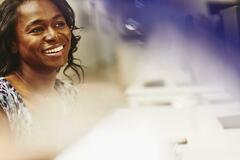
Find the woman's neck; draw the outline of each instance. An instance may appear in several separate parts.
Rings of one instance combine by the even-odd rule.
[[[38,92],[46,91],[50,91],[54,89],[55,82],[57,73],[57,70],[44,70],[38,71],[40,70],[33,69],[27,66],[22,67],[14,73],[24,85],[26,85],[29,90],[40,91]]]

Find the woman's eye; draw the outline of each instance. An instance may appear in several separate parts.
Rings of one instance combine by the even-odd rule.
[[[41,33],[44,29],[41,27],[35,27],[37,28],[33,28],[30,32],[31,33],[36,33],[34,34]]]
[[[65,28],[66,23],[64,22],[57,22],[55,26],[57,27],[55,28],[60,28],[61,29]]]

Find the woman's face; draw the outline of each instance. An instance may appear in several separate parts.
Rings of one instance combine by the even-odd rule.
[[[18,19],[16,25],[16,40],[15,45],[20,55],[20,63],[22,67],[27,65],[29,67],[43,71],[49,71],[58,69],[66,63],[68,58],[68,53],[70,49],[71,43],[71,32],[63,16],[56,6],[49,0],[33,0],[29,1],[26,1],[18,7],[17,11],[18,13]]]

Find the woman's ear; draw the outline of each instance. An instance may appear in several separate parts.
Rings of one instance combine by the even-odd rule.
[[[18,53],[18,47],[16,42],[14,42],[16,41],[12,42],[11,47],[11,52],[14,54]]]

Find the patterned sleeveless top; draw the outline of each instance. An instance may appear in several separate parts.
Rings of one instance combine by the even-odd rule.
[[[34,127],[34,123],[33,121],[30,113],[23,101],[22,97],[21,96],[13,86],[4,77],[0,77],[0,106],[6,115],[8,120],[11,133],[14,137],[14,141],[23,141],[29,139],[31,139],[32,135],[32,131]],[[66,107],[72,104],[69,103],[74,103],[75,99],[75,95],[76,96],[78,92],[76,88],[70,83],[68,82],[64,82],[57,79],[55,83],[55,88],[61,97],[62,102],[66,104],[61,105],[65,107]]]

